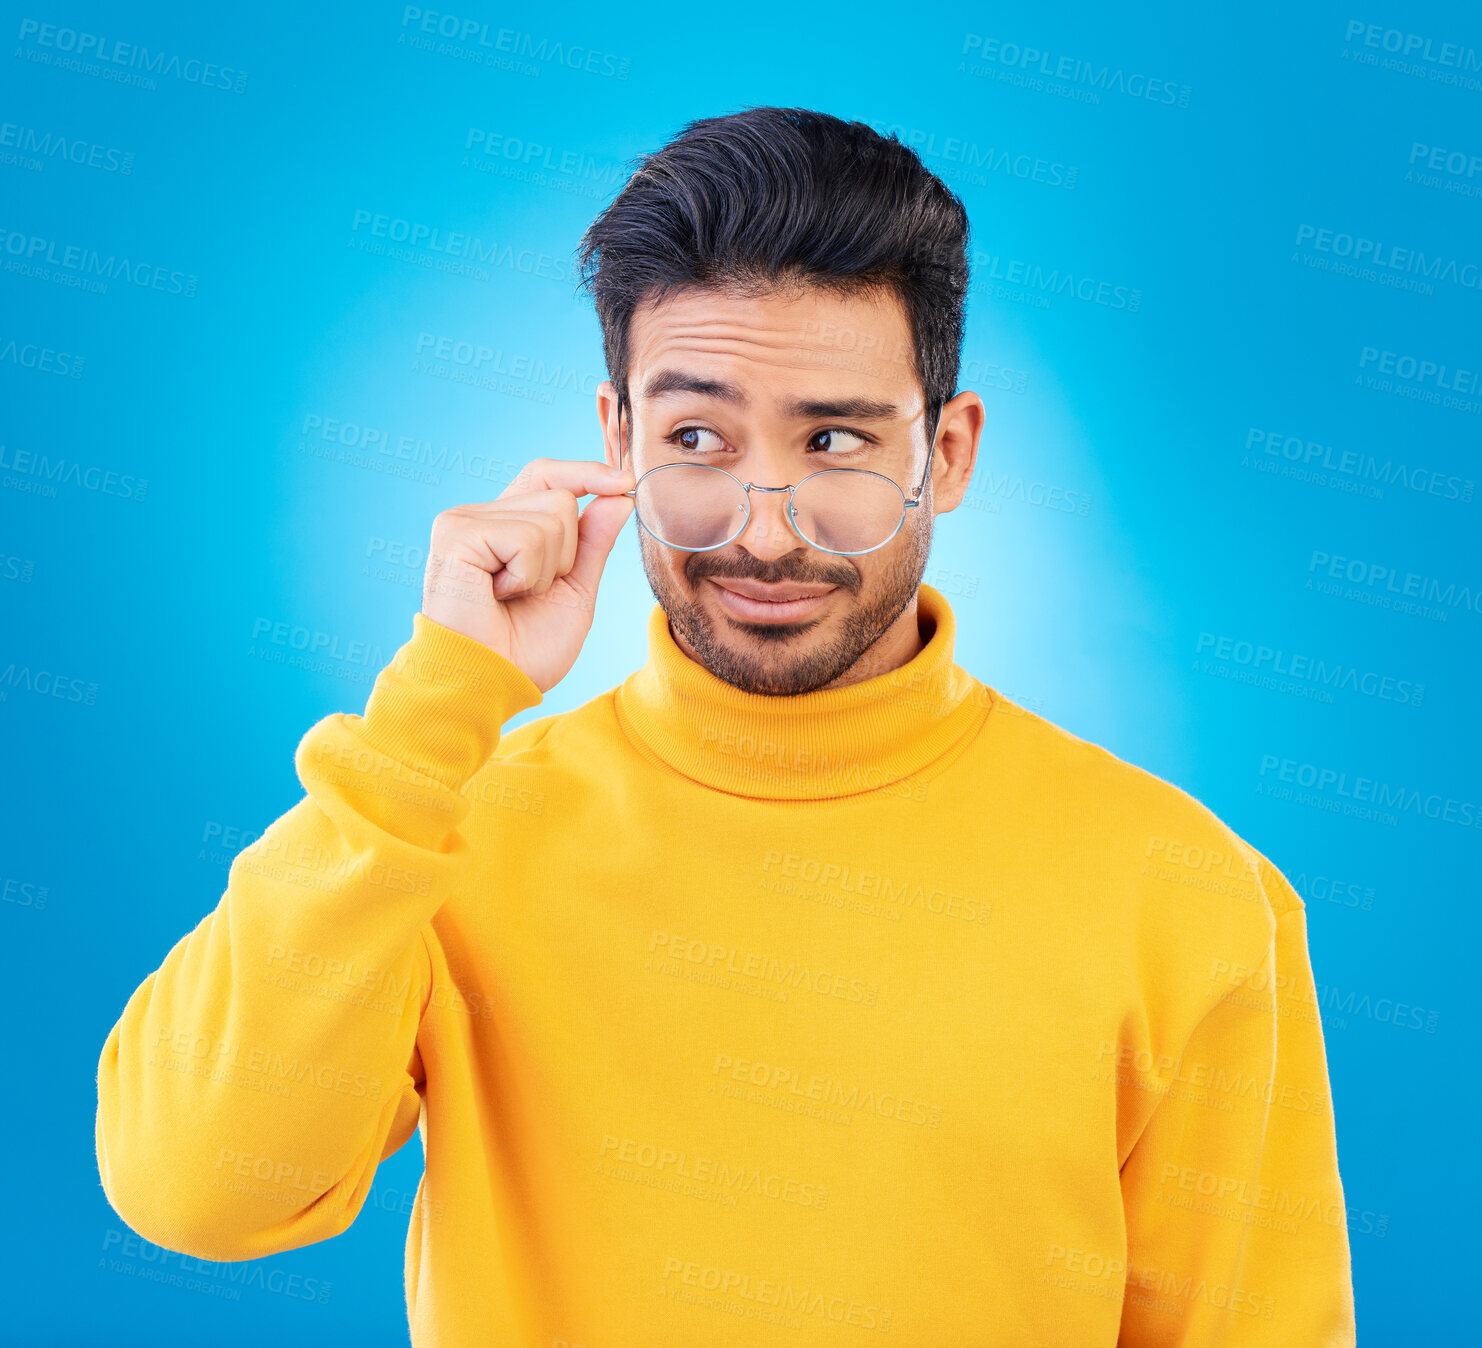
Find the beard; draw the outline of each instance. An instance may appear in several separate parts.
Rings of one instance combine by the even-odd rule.
[[[846,673],[898,619],[917,592],[930,554],[933,514],[928,500],[919,511],[912,511],[890,549],[891,557],[868,586],[851,559],[820,554],[803,547],[767,563],[740,549],[727,548],[689,554],[683,566],[684,578],[693,592],[705,577],[744,578],[766,583],[832,584],[854,596],[854,606],[845,614],[837,632],[816,644],[807,639],[822,619],[783,624],[755,624],[724,616],[723,623],[740,638],[739,646],[722,639],[706,611],[672,583],[662,563],[661,545],[639,527],[640,549],[647,580],[673,631],[683,637],[702,665],[718,678],[744,692],[775,696],[791,696],[824,688]]]

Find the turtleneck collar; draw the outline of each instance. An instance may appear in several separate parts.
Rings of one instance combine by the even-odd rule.
[[[914,658],[894,671],[844,687],[790,696],[770,696],[739,691],[687,656],[673,639],[664,610],[656,604],[648,624],[649,660],[620,686],[616,700],[617,717],[629,737],[674,770],[703,785],[743,797],[802,800],[849,796],[902,783],[954,749],[979,729],[995,702],[993,693],[954,663],[955,618],[943,595],[924,584],[919,587],[917,613],[924,646]]]

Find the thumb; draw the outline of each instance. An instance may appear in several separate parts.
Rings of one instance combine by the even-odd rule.
[[[578,519],[578,543],[573,565],[565,578],[589,599],[595,592],[607,559],[634,506],[633,498],[626,496],[598,496],[583,509]]]

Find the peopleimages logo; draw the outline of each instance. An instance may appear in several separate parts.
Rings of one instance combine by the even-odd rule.
[[[966,34],[960,55],[991,65],[1001,66],[1016,73],[1060,81],[1070,85],[1082,86],[1088,91],[1118,92],[1135,99],[1184,108],[1189,107],[1192,91],[1189,86],[1108,65],[1096,66],[1094,62],[1074,56],[1054,54],[1036,47],[978,34]]]
[[[123,74],[124,70],[173,79],[207,88],[216,88],[241,94],[246,90],[248,75],[232,68],[159,50],[67,27],[60,27],[29,18],[21,20],[18,39],[22,46],[18,52],[43,63],[81,69],[83,73],[102,73],[121,82],[130,82]],[[62,60],[52,56],[53,50],[61,55]]]
[[[357,208],[352,217],[352,233],[365,252],[383,252],[403,260],[412,260],[418,252],[439,255],[436,259],[426,259],[427,265],[438,265],[440,269],[487,279],[489,274],[481,269],[485,267],[499,267],[560,282],[571,280],[570,264],[566,259],[531,248],[516,249],[510,242],[484,238],[418,221]],[[380,240],[406,247],[387,250]]]
[[[487,172],[497,172],[515,179],[580,195],[598,196],[615,187],[626,174],[622,163],[596,157],[581,150],[557,147],[538,141],[487,128],[470,127],[466,134],[462,165]]]
[[[1470,199],[1482,199],[1482,181],[1474,181],[1482,172],[1482,155],[1416,141],[1412,143],[1408,166],[1403,181],[1420,187]]]
[[[1482,584],[1476,588],[1451,581],[1443,587],[1440,579],[1412,572],[1401,573],[1393,566],[1314,550],[1309,561],[1309,573],[1318,573],[1329,579],[1408,599],[1415,599],[1455,609],[1460,607],[1482,615]]]
[[[0,471],[25,475],[25,477],[0,479],[7,486],[33,494],[55,498],[57,484],[77,486],[82,489],[134,501],[144,501],[149,481],[63,457],[57,458],[28,449],[10,449],[0,442]]]
[[[119,280],[137,287],[188,298],[196,297],[198,276],[114,253],[105,256],[97,249],[0,227],[0,252],[6,256],[5,270],[37,279],[53,281],[100,294],[108,293],[106,281]]]
[[[1461,800],[1436,793],[1423,793],[1415,788],[1351,774],[1338,768],[1299,761],[1268,753],[1261,757],[1258,788],[1265,785],[1267,794],[1281,794],[1271,788],[1271,782],[1294,785],[1320,793],[1330,793],[1349,802],[1341,812],[1366,817],[1374,811],[1362,809],[1360,803],[1383,809],[1414,814],[1471,829],[1482,828],[1482,807],[1475,802]]]
[[[1045,298],[1046,308],[1051,296],[1067,296],[1084,302],[1134,313],[1140,309],[1143,290],[1093,278],[1070,267],[1047,267],[1038,263],[975,250],[973,255],[971,290],[981,290],[1020,286]]]
[[[343,641],[341,635],[260,617],[253,623],[252,640],[267,642],[296,651],[354,664],[380,667],[386,663],[382,649],[378,644],[357,640]]]
[[[423,39],[413,38],[412,45],[473,61],[498,66],[502,63],[498,58],[521,58],[623,81],[628,80],[632,59],[600,51],[579,43],[569,43],[508,28],[491,28],[487,21],[407,5],[403,12],[401,28],[446,41],[436,47]]]
[[[1414,60],[1426,63],[1438,68],[1429,73],[1432,79],[1445,79],[1449,69],[1482,73],[1482,57],[1475,48],[1452,42],[1438,42],[1431,36],[1410,33],[1358,20],[1349,20],[1346,25],[1345,44],[1355,44],[1398,57],[1403,61]],[[1445,82],[1460,82],[1453,78]]]
[[[1411,288],[1400,284],[1395,275],[1422,277],[1431,282],[1439,281],[1474,290],[1482,287],[1482,266],[1477,262],[1428,254],[1424,251],[1362,236],[1302,223],[1298,227],[1294,244],[1300,249],[1305,246],[1317,253],[1350,260],[1355,265],[1381,269],[1383,284]]]
[[[1218,661],[1231,663],[1256,674],[1267,674],[1312,685],[1325,690],[1346,690],[1377,699],[1417,707],[1424,702],[1425,685],[1372,670],[1361,670],[1353,666],[1248,640],[1201,631],[1196,642],[1196,655],[1208,654]]]
[[[1422,142],[1412,142],[1408,163],[1413,167],[1419,161],[1423,161],[1426,168],[1438,173],[1444,172],[1452,177],[1470,180],[1482,174],[1482,154],[1468,153],[1430,145]]]
[[[319,413],[307,413],[301,428],[300,453],[434,486],[441,484],[441,472],[464,474],[480,480],[504,484],[516,477],[523,464],[488,453],[462,451],[418,436]]]
[[[1379,393],[1473,415],[1482,414],[1482,371],[1460,367],[1454,368],[1435,360],[1364,346],[1358,364],[1360,372],[1354,378],[1355,385]]]
[[[413,363],[413,372],[432,369],[432,361],[448,363],[468,372],[503,376],[540,385],[545,388],[573,392],[585,397],[593,396],[606,375],[555,362],[549,363],[524,353],[510,352],[475,341],[422,332],[416,338],[416,359]],[[468,382],[454,374],[455,382]]]
[[[19,343],[15,338],[7,336],[0,339],[0,362],[63,377],[82,378],[85,365],[85,357],[31,342]]]
[[[1475,480],[1387,458],[1381,462],[1377,456],[1353,450],[1338,450],[1335,446],[1297,436],[1251,427],[1247,433],[1245,448],[1259,456],[1283,460],[1286,466],[1299,471],[1291,474],[1331,485],[1341,485],[1380,499],[1385,495],[1381,487],[1390,486],[1465,504],[1472,504],[1475,493]],[[1336,474],[1340,482],[1324,478],[1324,473]]]
[[[25,691],[41,697],[92,706],[96,705],[99,684],[45,669],[34,670],[28,665],[19,665],[12,661],[0,670],[0,702],[8,702],[10,691]]]
[[[1056,160],[994,146],[984,148],[974,141],[960,137],[946,136],[939,138],[936,132],[886,122],[882,119],[872,119],[868,124],[883,136],[893,136],[917,151],[922,157],[941,161],[941,176],[956,177],[976,185],[987,184],[986,173],[997,173],[1050,186],[1073,190],[1079,176],[1079,168]]]
[[[59,131],[49,130],[42,132],[33,127],[4,121],[0,126],[0,149],[16,152],[12,155],[0,153],[0,163],[33,156],[37,170],[44,169],[46,159],[61,159],[76,165],[127,176],[132,174],[135,158],[134,152],[110,147]]]
[[[1462,367],[1453,368],[1444,363],[1422,357],[1364,346],[1361,350],[1358,366],[1362,370],[1372,369],[1376,372],[1425,387],[1467,395],[1482,394],[1482,370],[1473,370]]]

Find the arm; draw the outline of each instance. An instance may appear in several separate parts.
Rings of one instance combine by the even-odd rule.
[[[1217,960],[1211,972],[1225,994],[1194,1030],[1174,1072],[1175,1084],[1161,1101],[1121,1170],[1128,1243],[1126,1292],[1119,1343],[1123,1348],[1255,1348],[1353,1348],[1355,1329],[1348,1239],[1323,1038],[1308,951],[1304,906],[1280,872],[1262,857],[1259,874],[1276,918],[1271,943],[1257,967],[1247,969]]]
[[[415,1045],[421,1014],[431,992],[430,919],[463,881],[470,853],[458,829],[470,805],[459,791],[489,757],[509,716],[540,701],[540,690],[513,663],[478,643],[417,613],[412,637],[377,678],[363,716],[333,714],[316,724],[300,742],[294,762],[306,795],[234,860],[222,900],[135,991],[107,1038],[98,1066],[97,1161],[106,1197],[130,1226],[160,1246],[209,1259],[245,1260],[326,1239],[345,1230],[359,1213],[379,1162],[404,1144],[419,1121],[422,1072]]]

